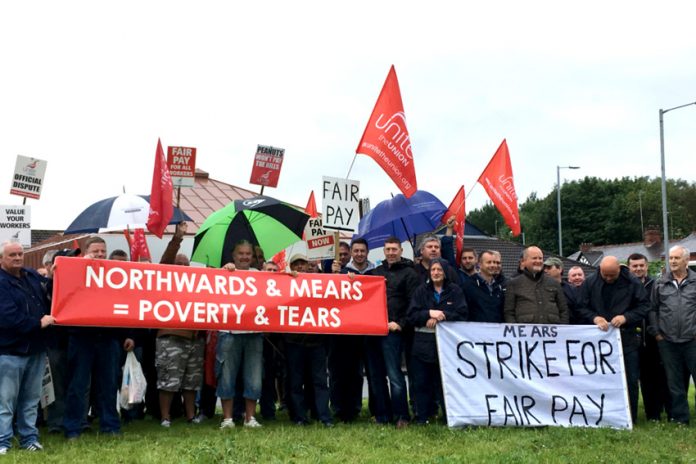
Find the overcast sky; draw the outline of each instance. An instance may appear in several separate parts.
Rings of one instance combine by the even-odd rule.
[[[166,145],[195,146],[198,150],[197,166],[218,180],[257,190],[248,183],[256,144],[271,145],[287,149],[279,186],[265,193],[304,206],[312,187],[320,198],[321,175],[344,177],[391,64],[396,67],[410,135],[419,188],[431,191],[447,205],[461,184],[470,189],[504,137],[508,142],[520,203],[533,191],[545,196],[555,186],[557,165],[581,165],[581,171],[562,170],[562,178],[660,175],[658,110],[696,101],[696,6],[691,2],[588,1],[584,2],[382,2],[374,0],[345,2],[71,1],[3,2],[0,8],[0,204],[21,204],[22,198],[8,195],[16,154],[49,160],[41,200],[30,200],[33,228],[63,229],[90,203],[122,192],[149,194],[157,137]],[[665,115],[667,176],[696,181],[696,105]],[[362,194],[374,204],[399,191],[373,160],[359,155],[350,177],[361,181]],[[481,206],[488,197],[478,185],[467,199],[468,210]]]

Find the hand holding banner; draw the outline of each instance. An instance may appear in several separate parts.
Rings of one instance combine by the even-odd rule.
[[[59,257],[56,261],[52,314],[60,325],[150,328],[171,328],[201,330],[247,330],[263,332],[381,335],[387,335],[387,316],[385,283],[382,277],[326,274],[304,274],[294,277],[290,274],[225,270],[179,266]]]

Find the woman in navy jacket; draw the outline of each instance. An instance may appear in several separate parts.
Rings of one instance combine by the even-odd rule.
[[[446,278],[447,262],[442,259],[433,259],[430,264],[428,281],[415,290],[408,312],[408,321],[415,329],[410,374],[413,378],[415,402],[415,415],[417,424],[427,424],[429,418],[437,413],[436,400],[440,404],[444,417],[446,417],[435,335],[435,326],[442,321],[466,321],[468,314],[466,302],[462,291],[459,286]]]

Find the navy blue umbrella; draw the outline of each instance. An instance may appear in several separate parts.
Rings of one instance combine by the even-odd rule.
[[[102,232],[141,228],[145,229],[149,212],[149,196],[126,194],[102,200],[93,204],[83,211],[70,225],[63,234]],[[176,224],[183,221],[191,221],[191,218],[184,213],[178,208],[174,206],[174,212],[170,224]]]
[[[390,236],[395,236],[403,242],[407,240],[414,245],[416,235],[435,230],[441,225],[440,221],[447,208],[438,198],[426,191],[419,190],[410,198],[406,198],[403,194],[399,194],[392,198],[381,202],[360,220],[358,232],[353,238],[363,238],[367,240],[370,249],[384,245],[384,240]]]

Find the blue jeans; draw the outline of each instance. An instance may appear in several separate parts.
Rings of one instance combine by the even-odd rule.
[[[235,395],[235,383],[241,367],[244,386],[243,395],[244,399],[258,400],[261,394],[262,372],[263,334],[253,333],[233,334],[221,332],[218,337],[216,352],[216,361],[215,370],[217,381],[217,396],[222,399],[233,399]]]
[[[88,406],[87,401],[90,388],[96,389],[96,404],[101,433],[120,433],[120,420],[116,406],[116,396],[118,388],[117,372],[120,361],[120,343],[116,338],[110,337],[95,339],[88,336],[70,336],[68,347],[68,370],[70,377],[63,423],[66,437],[70,438],[80,436],[84,424]]]
[[[692,341],[684,343],[673,343],[666,340],[658,342],[658,347],[664,366],[671,398],[672,409],[671,410],[671,419],[677,422],[689,424],[689,407],[687,397],[688,382],[684,381],[687,374],[696,375],[696,341]]]
[[[370,391],[374,396],[375,401],[372,402],[374,408],[375,418],[378,423],[388,423],[394,420],[410,420],[408,408],[406,381],[401,368],[403,345],[402,335],[398,332],[390,332],[387,336],[379,337],[370,336],[366,337],[366,354],[368,369],[368,380],[370,387]],[[387,378],[390,383],[387,387]]]
[[[41,396],[42,380],[45,368],[45,352],[26,356],[0,355],[0,447],[9,448],[13,434],[13,417],[16,411],[17,421],[17,431],[20,438],[20,446],[25,447],[38,441],[39,434],[36,424],[38,409],[38,405]]]

